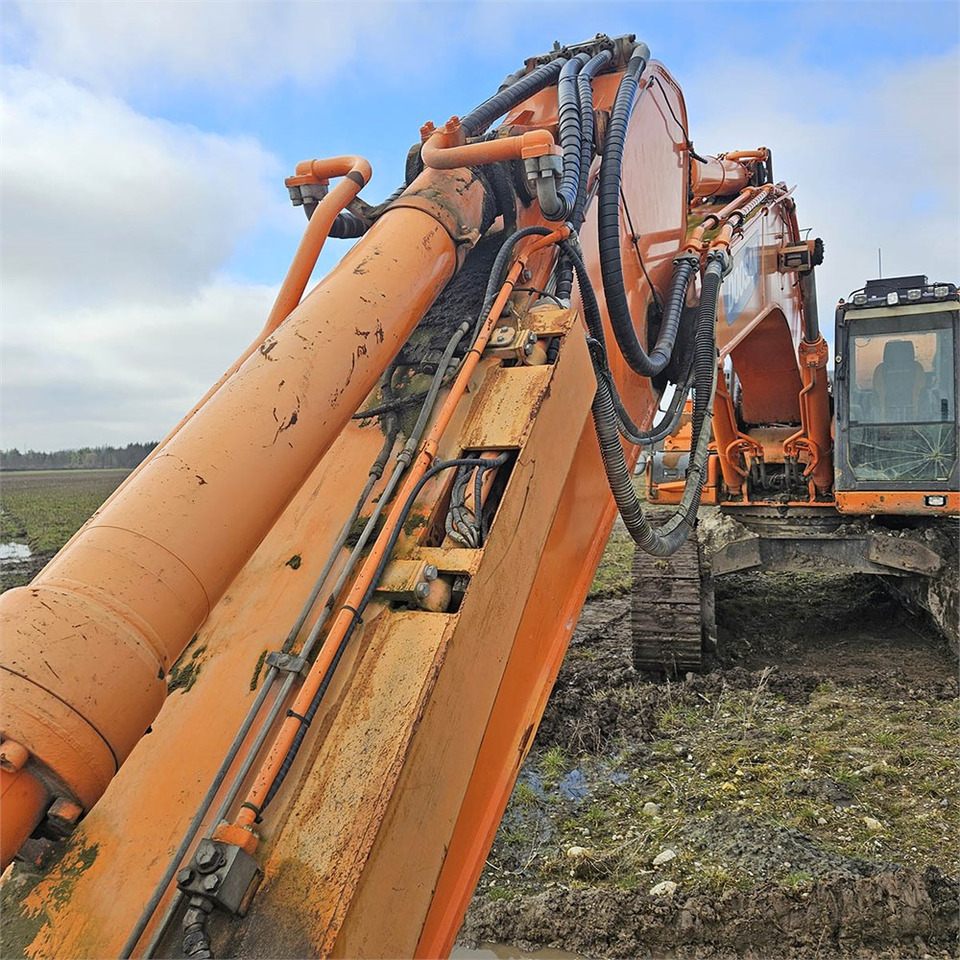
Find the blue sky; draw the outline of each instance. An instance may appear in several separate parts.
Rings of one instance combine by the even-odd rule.
[[[701,153],[770,145],[778,177],[796,185],[801,224],[824,238],[828,255],[819,279],[822,317],[830,317],[835,300],[875,274],[877,246],[883,246],[885,274],[921,272],[956,281],[958,258],[958,6],[955,2],[871,3],[493,3],[138,2],[3,2],[0,167],[2,198],[2,411],[0,446],[39,449],[159,438],[257,332],[305,223],[288,204],[282,181],[302,158],[358,152],[370,158],[376,175],[364,195],[378,201],[401,181],[404,157],[422,122],[464,112],[489,95],[528,56],[599,33],[637,33],[676,77],[685,93],[692,137]],[[331,240],[321,265],[328,267],[344,247]]]

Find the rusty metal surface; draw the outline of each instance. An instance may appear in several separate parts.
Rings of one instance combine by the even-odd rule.
[[[466,450],[498,450],[519,448],[526,440],[538,415],[545,389],[554,371],[548,366],[502,368],[493,369],[484,380],[462,433],[462,447]]]
[[[456,618],[445,614],[406,611],[381,614],[363,651],[320,748],[311,756],[311,768],[267,861],[265,880],[244,926],[242,939],[234,943],[229,955],[305,957],[330,954],[350,909],[373,845],[410,752],[413,737],[436,681]]]

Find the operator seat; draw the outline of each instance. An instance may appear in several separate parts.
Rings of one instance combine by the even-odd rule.
[[[924,367],[915,359],[914,344],[909,340],[891,340],[885,344],[882,362],[876,367],[873,377],[873,388],[879,406],[880,418],[883,422],[903,422],[917,419],[920,394],[926,382]]]

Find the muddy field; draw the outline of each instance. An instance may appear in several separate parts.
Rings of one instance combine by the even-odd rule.
[[[672,681],[638,675],[630,664],[629,602],[623,598],[629,549],[615,534],[595,588],[602,597],[587,605],[460,935],[460,944],[507,943],[529,950],[552,946],[586,957],[768,958],[791,957],[955,957],[958,931],[958,714],[956,658],[923,622],[902,611],[872,578],[849,576],[737,576],[717,583],[720,649],[699,674]]]

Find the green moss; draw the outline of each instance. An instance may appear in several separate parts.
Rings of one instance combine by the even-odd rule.
[[[252,691],[256,689],[259,683],[260,675],[262,668],[268,653],[267,649],[264,649],[259,656],[250,683],[250,690]]]
[[[98,854],[98,845],[86,843],[82,832],[78,832],[66,845],[59,861],[52,866],[46,874],[32,874],[20,863],[15,864],[12,874],[0,888],[0,913],[3,921],[0,925],[0,955],[4,958],[26,958],[28,949],[44,926],[51,922],[51,914],[71,901],[76,880],[94,863]],[[50,880],[49,890],[44,891],[43,905],[33,912],[24,904],[27,897],[37,885]]]
[[[406,535],[410,536],[416,533],[420,529],[426,526],[428,521],[424,515],[417,513],[410,513],[405,521],[403,525],[403,530]]]
[[[369,517],[358,517],[352,526],[345,541],[345,546],[351,550],[356,546],[359,541],[364,529],[369,521]],[[373,543],[385,524],[385,517],[382,513],[377,521],[373,532],[367,541],[368,544]]]
[[[167,679],[168,683],[168,695],[179,689],[185,693],[189,691],[197,680],[202,664],[202,656],[208,648],[204,645],[191,649],[198,639],[198,635],[194,635],[190,643],[169,671]]]

